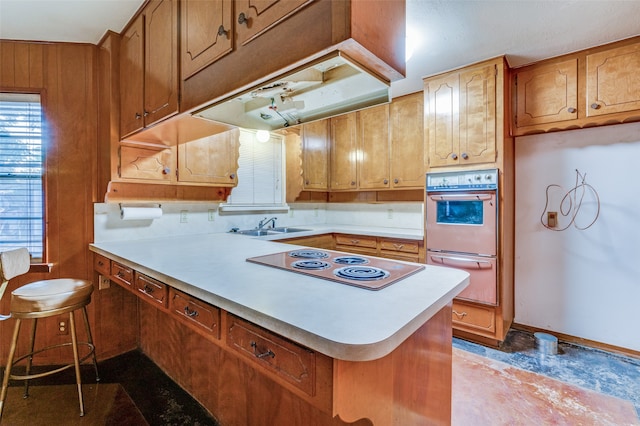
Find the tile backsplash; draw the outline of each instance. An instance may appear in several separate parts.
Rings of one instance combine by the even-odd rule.
[[[417,203],[400,203],[378,204],[352,203],[347,204],[305,203],[290,204],[288,213],[255,212],[238,214],[220,213],[217,203],[170,203],[162,204],[163,216],[154,220],[141,220],[123,221],[120,216],[120,204],[94,203],[94,242],[152,238],[164,236],[227,232],[232,228],[247,229],[255,228],[260,220],[277,216],[277,226],[348,225],[408,229],[421,229],[423,218],[423,204]]]

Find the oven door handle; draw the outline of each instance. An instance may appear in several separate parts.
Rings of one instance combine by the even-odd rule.
[[[471,269],[470,266],[474,269],[484,269],[491,268],[493,264],[489,261],[476,259],[469,259],[460,257],[448,256],[434,255],[430,255],[431,259],[436,262],[440,261],[443,265],[447,263],[445,261],[449,260],[453,262],[451,266],[458,264],[457,265],[464,268]]]
[[[436,201],[478,201],[476,200],[484,201],[488,201],[492,199],[492,194],[440,194],[436,195],[430,195],[431,200]]]

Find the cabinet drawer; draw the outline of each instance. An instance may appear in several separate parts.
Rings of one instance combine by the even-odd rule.
[[[199,300],[181,292],[172,289],[170,301],[170,311],[181,319],[200,331],[204,331],[218,339],[220,336],[220,309]]]
[[[232,315],[228,315],[227,345],[233,350],[285,381],[291,384],[309,395],[314,396],[315,392],[316,356],[314,352],[250,323]]]
[[[368,237],[364,236],[339,234],[336,237],[336,245],[349,246],[359,247],[377,249],[377,242],[375,237]]]
[[[111,279],[116,282],[126,287],[132,287],[133,281],[133,270],[130,268],[120,264],[116,262],[111,262]]]
[[[381,250],[386,251],[391,251],[395,252],[404,253],[419,254],[419,242],[410,240],[382,239],[380,245],[381,243]]]
[[[163,307],[167,307],[167,296],[168,290],[167,286],[163,283],[139,273],[135,272],[135,287],[139,295],[146,300],[151,301],[154,305],[159,305]]]
[[[453,304],[452,317],[454,327],[461,326],[457,328],[480,330],[493,333],[496,329],[495,318],[495,312],[493,308],[458,303],[455,300]]]
[[[94,270],[98,272],[99,274],[107,276],[111,275],[111,263],[110,259],[109,259],[104,256],[94,253]]]

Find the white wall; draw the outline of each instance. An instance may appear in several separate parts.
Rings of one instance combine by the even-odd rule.
[[[634,123],[516,138],[516,207],[515,322],[635,350],[640,350],[640,123]],[[586,182],[594,187],[600,199],[600,214],[593,226],[583,231],[572,227],[563,232],[547,231],[539,221],[544,208],[546,187],[551,184],[562,185],[567,191],[575,184],[576,168],[586,177]],[[586,194],[582,208],[577,217],[577,223],[584,226],[593,219],[597,204],[593,195]],[[551,200],[557,207],[559,198],[555,194]]]

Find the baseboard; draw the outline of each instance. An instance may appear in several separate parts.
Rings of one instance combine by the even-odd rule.
[[[513,323],[512,328],[532,333],[539,332],[543,332],[552,334],[557,337],[559,341],[561,341],[587,347],[601,350],[626,356],[634,358],[640,359],[640,351],[637,351],[617,346],[578,337],[530,326],[521,324]]]

